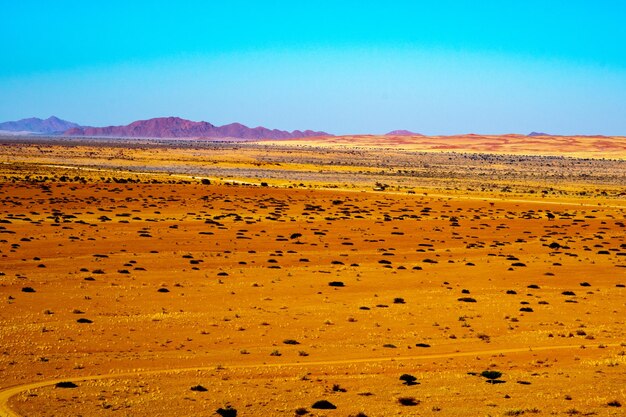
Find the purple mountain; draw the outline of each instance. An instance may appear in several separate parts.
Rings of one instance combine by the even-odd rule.
[[[63,132],[67,136],[87,136],[102,137],[100,136],[159,138],[192,138],[197,137],[220,138],[255,139],[285,139],[318,136],[331,136],[327,132],[303,131],[296,130],[291,132],[274,129],[272,130],[262,127],[250,128],[239,123],[234,123],[222,126],[216,126],[204,121],[196,122],[176,117],[163,117],[137,121],[124,126],[92,127],[75,127]]]
[[[63,120],[60,119],[54,116],[52,116],[47,119],[33,118],[22,119],[17,121],[11,121],[0,123],[0,130],[18,132],[25,131],[23,132],[44,133],[48,134],[52,133],[63,132],[69,129],[80,126],[78,124]]]

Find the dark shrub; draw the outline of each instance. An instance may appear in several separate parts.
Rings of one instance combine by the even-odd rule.
[[[333,384],[332,391],[335,392],[347,392],[347,390],[339,385],[340,384]]]
[[[67,381],[63,381],[55,384],[55,387],[60,388],[76,388],[79,386],[74,383],[75,382]]]
[[[404,406],[415,406],[419,404],[419,400],[417,400],[413,397],[402,397],[398,398],[398,400],[399,403]]]
[[[486,378],[488,382],[493,384],[495,380],[496,380],[502,376],[502,373],[498,371],[486,370],[481,373],[482,377]]]
[[[321,401],[316,401],[311,407],[314,409],[336,409],[337,407],[333,404],[330,402],[326,400],[319,400]]]
[[[228,406],[224,409],[222,408],[216,409],[216,413],[223,417],[236,417],[237,415],[237,410],[231,407],[232,406]]]
[[[417,379],[415,376],[408,374],[402,374],[399,379],[402,381],[404,381],[404,385],[416,385],[417,383]]]

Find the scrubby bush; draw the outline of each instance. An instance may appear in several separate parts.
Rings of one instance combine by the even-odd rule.
[[[398,400],[399,403],[404,406],[414,406],[418,405],[420,401],[415,399],[414,397],[402,397],[398,398]]]
[[[326,400],[319,400],[314,403],[311,407],[311,408],[318,409],[334,409],[338,408],[335,405],[330,402]]]
[[[67,381],[63,381],[55,384],[55,387],[60,388],[76,388],[79,386],[74,383],[75,382]]]
[[[488,383],[490,383],[494,384],[502,375],[502,373],[498,371],[488,370],[484,370],[481,374],[482,377],[486,378]]]
[[[236,417],[237,415],[237,410],[231,407],[232,406],[228,406],[225,408],[220,408],[216,410],[216,413],[223,417]]]
[[[408,385],[408,386],[417,384],[417,379],[415,376],[408,374],[402,374],[399,379],[402,381],[403,381],[404,385]]]

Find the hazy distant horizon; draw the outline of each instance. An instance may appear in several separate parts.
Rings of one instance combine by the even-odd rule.
[[[382,134],[399,128],[428,135],[529,133],[533,131],[559,135],[626,135],[626,31],[621,21],[626,12],[626,5],[617,1],[594,4],[582,1],[526,2],[522,3],[445,1],[427,5],[404,1],[388,3],[370,1],[322,2],[301,5],[290,2],[256,2],[236,1],[226,4],[147,2],[93,4],[76,1],[61,2],[25,1],[2,5],[5,17],[0,33],[6,52],[0,56],[0,121],[52,116],[89,126],[125,125],[136,120],[170,116],[222,125],[237,122],[247,126],[286,130],[309,129],[337,134]]]
[[[444,134],[425,134],[415,131],[411,132],[415,134],[427,136],[463,136],[467,135],[492,136],[520,135],[523,136],[539,136],[543,135],[554,136],[589,136],[626,137],[626,135],[581,134],[563,134],[556,132],[542,132],[538,131],[524,132],[459,132]],[[356,132],[337,134],[333,132],[323,131],[332,136],[343,136],[382,135],[388,134],[397,131],[406,131],[406,129],[395,129],[391,131],[378,133],[366,132]],[[173,116],[159,116],[152,118],[144,119],[140,119],[124,124],[117,124],[97,126],[89,125],[83,125],[77,124],[81,127],[94,127],[98,128],[105,127],[109,127],[126,126],[134,122],[151,120],[161,118],[177,118],[186,119],[175,115]],[[36,116],[13,120],[0,120],[0,125],[5,122],[18,122],[22,120],[34,118],[44,120],[54,117],[69,122],[74,122],[65,118],[54,115],[43,117]],[[25,130],[4,130],[0,128],[0,135],[22,135],[30,133],[38,133]],[[257,128],[263,128],[281,130],[286,131],[280,127],[270,126],[250,126],[243,124],[245,126],[252,129]],[[221,125],[213,123],[209,120],[195,120],[185,119],[194,122],[207,122],[212,124],[217,127],[222,127],[231,123]],[[308,129],[292,129],[304,131]],[[240,122],[230,122],[234,124]],[[62,131],[58,131],[57,134]]]

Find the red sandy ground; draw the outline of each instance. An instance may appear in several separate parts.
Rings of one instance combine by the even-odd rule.
[[[19,162],[2,165],[0,172],[0,415],[123,415],[136,416],[215,415],[217,408],[234,407],[240,416],[290,416],[306,412],[313,416],[622,415],[626,398],[624,319],[626,312],[626,203],[619,192],[620,164],[613,164],[598,183],[557,183],[563,194],[514,194],[499,191],[506,179],[498,179],[498,187],[466,193],[460,188],[373,191],[371,186],[330,190],[270,181],[270,186],[228,185],[226,180],[204,185],[190,176],[78,170],[45,166],[57,160],[88,167],[84,152],[92,152],[94,161],[105,155],[110,164],[147,165],[133,157],[146,154],[141,150],[119,152],[119,148],[85,149],[30,145],[1,151]],[[254,161],[262,151],[242,149],[218,157],[236,168],[238,152]],[[479,374],[487,369],[500,371],[502,383],[490,384]],[[312,405],[323,398],[336,405],[336,410],[318,410]],[[414,375],[419,383],[408,387],[399,379],[402,374]],[[185,150],[177,150],[175,163],[186,164]],[[535,180],[547,189],[558,180],[542,178]],[[76,388],[56,387],[60,381],[74,381]],[[319,166],[310,164],[297,169],[314,173]],[[413,399],[414,405],[403,405],[399,400]],[[462,187],[465,178],[449,180]],[[264,161],[273,170],[285,167]],[[150,148],[154,156],[168,153]],[[200,384],[206,391],[190,390]]]
[[[24,415],[100,415],[118,410],[125,415],[207,415],[229,403],[243,415],[293,415],[296,408],[304,407],[315,415],[445,415],[492,414],[538,409],[543,415],[575,410],[606,415],[619,410],[606,404],[614,400],[624,402],[623,340],[624,284],[624,209],[599,206],[496,202],[395,194],[179,184],[50,184],[4,183],[0,189],[3,201],[2,286],[1,331],[3,388],[34,381],[73,380],[79,387],[70,390],[51,386],[25,391],[11,399],[10,406]],[[488,369],[503,371],[503,384],[492,385],[469,373]],[[337,411],[315,411],[312,403],[326,398],[338,407]],[[398,378],[403,372],[415,375],[421,384],[405,387]],[[202,368],[150,375],[146,369]],[[409,396],[420,402],[414,407],[401,406],[396,399]],[[124,376],[82,381],[90,376],[124,372]],[[189,391],[196,384],[204,385],[208,393]],[[457,301],[462,297],[473,297],[477,303]],[[343,281],[344,287],[328,286],[331,281]],[[93,323],[76,323],[78,318],[89,318]],[[336,383],[347,392],[332,390]],[[555,241],[563,248],[547,247]],[[21,292],[31,286],[36,293]]]

